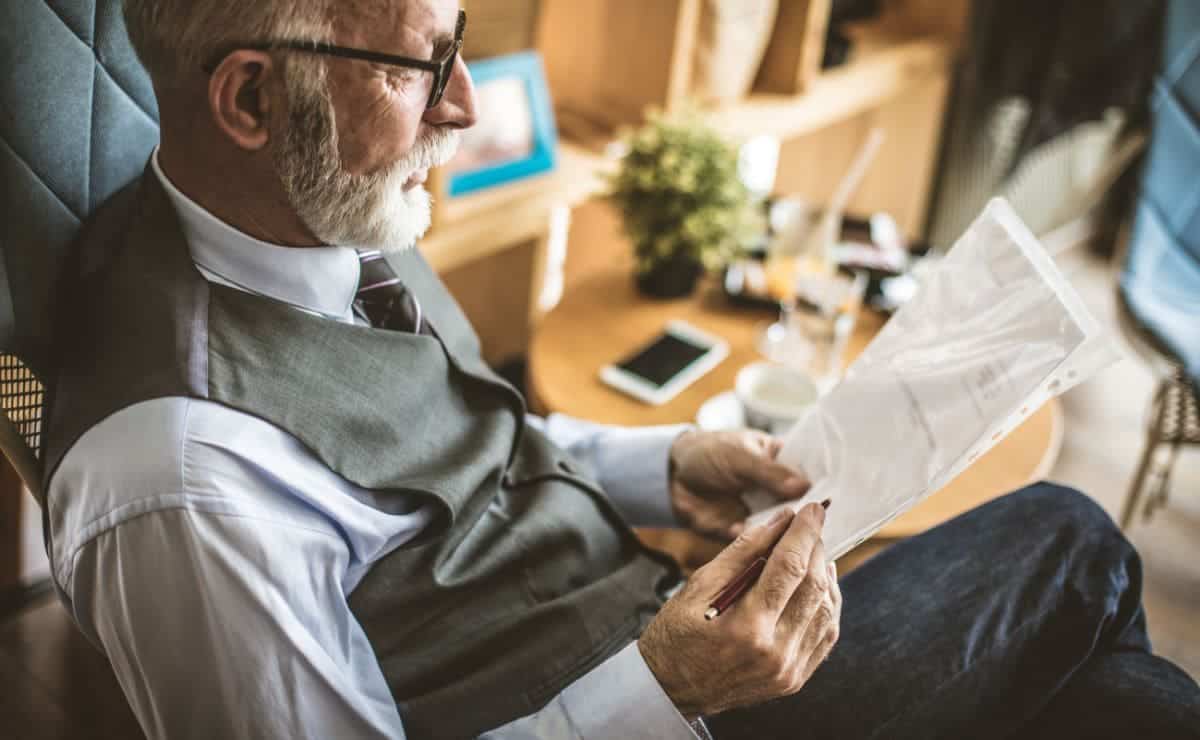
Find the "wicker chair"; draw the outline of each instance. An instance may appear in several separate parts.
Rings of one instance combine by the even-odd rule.
[[[0,448],[23,482],[40,504],[44,504],[38,459],[40,448],[44,402],[44,390],[41,383],[16,355],[0,354],[0,425]]]
[[[1118,323],[1126,340],[1158,377],[1157,387],[1151,400],[1145,445],[1123,506],[1120,523],[1125,530],[1131,525],[1139,509],[1146,520],[1167,504],[1172,473],[1181,449],[1187,446],[1200,446],[1200,388],[1187,373],[1183,365],[1166,346],[1132,314],[1122,292],[1117,290]]]

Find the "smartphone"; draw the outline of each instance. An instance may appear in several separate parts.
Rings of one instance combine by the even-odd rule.
[[[668,323],[662,333],[649,343],[614,364],[603,367],[600,372],[601,381],[650,405],[660,405],[667,402],[726,358],[729,351],[728,344],[720,338],[702,331],[682,321],[676,320]]]

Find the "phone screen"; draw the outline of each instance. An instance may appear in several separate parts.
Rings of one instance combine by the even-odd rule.
[[[617,364],[618,368],[637,376],[656,387],[662,387],[674,377],[708,352],[711,347],[693,342],[670,333],[665,333],[650,344]]]

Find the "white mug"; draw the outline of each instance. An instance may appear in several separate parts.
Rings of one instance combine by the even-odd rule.
[[[758,361],[742,368],[736,377],[735,392],[745,411],[746,422],[748,426],[776,434],[785,433],[819,396],[817,385],[807,374],[782,365]]]

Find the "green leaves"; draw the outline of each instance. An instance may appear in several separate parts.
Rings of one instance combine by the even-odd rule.
[[[761,227],[762,220],[738,174],[738,152],[691,111],[675,115],[651,113],[646,124],[626,138],[627,149],[617,172],[609,178],[609,198],[623,214],[625,230],[634,243],[639,272],[644,272],[678,252],[692,256],[710,270],[722,267],[736,256]]]

